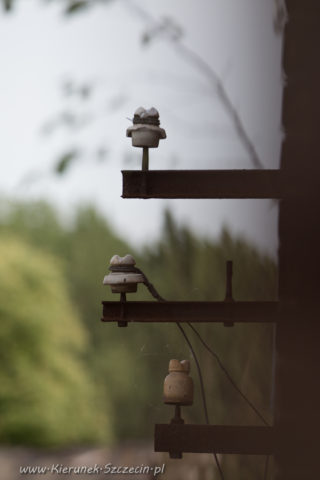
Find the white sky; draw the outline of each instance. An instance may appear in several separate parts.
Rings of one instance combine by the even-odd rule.
[[[156,107],[160,113],[161,126],[166,129],[168,138],[160,143],[159,150],[150,150],[150,168],[253,168],[252,164],[218,98],[205,76],[177,54],[170,42],[158,39],[148,47],[141,47],[141,36],[148,26],[126,6],[125,0],[115,0],[108,6],[100,6],[67,19],[61,15],[61,2],[46,3],[39,0],[20,0],[13,14],[0,16],[0,153],[1,161],[0,191],[11,197],[34,199],[46,198],[55,203],[62,212],[69,212],[79,203],[93,202],[117,230],[137,245],[159,236],[163,209],[170,206],[179,222],[187,223],[206,235],[216,236],[224,223],[234,231],[245,235],[261,247],[275,254],[277,245],[277,209],[271,201],[192,200],[125,200],[120,198],[122,188],[121,169],[139,169],[141,164],[141,151],[133,148],[124,133],[137,106]],[[183,42],[205,59],[221,77],[266,168],[278,168],[281,142],[281,39],[273,33],[274,2],[270,0],[161,0],[136,0],[136,4],[143,7],[155,17],[170,16],[184,29]],[[45,135],[42,128],[63,111],[74,111],[95,120],[85,127],[76,129],[60,127]],[[81,161],[64,176],[57,177],[51,173],[56,159],[62,152],[74,147],[83,149]],[[63,96],[61,86],[69,78],[81,84],[91,80],[95,87],[92,98],[86,102]],[[109,151],[105,162],[96,162],[94,151],[102,144]]]

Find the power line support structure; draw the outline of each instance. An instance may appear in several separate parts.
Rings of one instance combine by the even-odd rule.
[[[127,302],[121,306],[116,302],[103,302],[103,321],[115,321],[123,325],[131,321],[150,322],[221,322],[228,325],[239,322],[276,322],[276,360],[275,419],[274,427],[207,426],[201,425],[155,425],[155,449],[177,455],[183,452],[209,452],[257,454],[274,454],[277,480],[314,480],[320,476],[318,456],[320,424],[320,319],[318,271],[320,264],[320,168],[319,149],[320,27],[320,0],[287,0],[288,18],[284,40],[284,68],[287,79],[283,103],[283,123],[286,137],[283,144],[280,170],[182,171],[123,171],[123,198],[280,198],[279,215],[279,302]]]

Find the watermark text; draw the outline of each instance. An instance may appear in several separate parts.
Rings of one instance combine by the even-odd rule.
[[[92,466],[81,465],[73,466],[68,466],[61,464],[54,464],[45,466],[41,465],[30,465],[20,466],[19,471],[21,475],[77,475],[126,475],[124,474],[133,475],[152,475],[155,477],[164,473],[165,469],[165,464],[159,465],[143,465],[145,464],[128,466],[118,465],[113,465],[112,463],[108,463],[104,465],[96,464]]]

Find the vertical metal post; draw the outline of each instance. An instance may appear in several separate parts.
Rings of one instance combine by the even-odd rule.
[[[231,261],[227,261],[226,264],[226,292],[225,301],[229,301],[227,302],[233,301],[232,284],[233,266],[233,262]]]
[[[147,171],[149,168],[149,148],[147,147],[143,147],[142,165],[142,170]]]
[[[225,301],[228,302],[232,302],[234,301],[233,297],[232,288],[232,284],[233,266],[233,262],[229,260],[229,261],[226,262],[226,290]],[[233,327],[234,325],[235,324],[231,321],[227,321],[229,322],[224,322],[224,326],[227,327]]]
[[[126,327],[128,326],[128,322],[124,319],[125,315],[125,308],[126,298],[126,294],[125,292],[121,292],[120,296],[121,314],[120,313],[121,319],[122,320],[118,321],[118,327]]]
[[[320,359],[320,331],[319,284],[318,279],[320,235],[319,219],[320,215],[320,203],[319,118],[320,58],[318,49],[320,42],[320,2],[316,0],[287,0],[288,16],[289,20],[285,32],[284,55],[284,70],[287,77],[287,83],[284,94],[283,115],[283,122],[286,135],[282,150],[281,167],[284,178],[295,187],[295,193],[283,199],[280,204],[279,221],[279,298],[283,309],[293,312],[287,321],[281,321],[277,326],[276,349],[275,425],[279,434],[275,456],[276,480],[314,480],[319,477],[320,389],[319,373]]]
[[[184,424],[184,421],[181,416],[181,406],[177,404],[175,406],[175,414],[170,423],[172,424],[179,425]],[[175,452],[171,451],[168,453],[170,454],[170,458],[175,459],[181,459],[184,457],[183,456],[182,452],[174,451]]]

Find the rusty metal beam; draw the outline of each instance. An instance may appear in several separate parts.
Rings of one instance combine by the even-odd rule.
[[[152,170],[148,171],[122,171],[123,179],[123,198],[167,198],[210,199],[219,198],[238,199],[243,198],[268,199],[272,198],[277,199],[282,197],[287,184],[286,182],[281,182],[281,175],[279,170]]]
[[[169,424],[155,424],[155,451],[160,452],[169,452],[171,455],[183,453],[205,453],[238,454],[267,455],[274,453],[276,437],[273,427],[255,426],[232,426]]]
[[[155,322],[159,323],[174,322],[190,322],[199,323],[203,322],[233,324],[234,323],[268,323],[277,322],[279,317],[279,306],[278,302],[203,302],[192,301],[182,302],[177,301],[155,302],[111,302],[103,301],[103,322]]]

